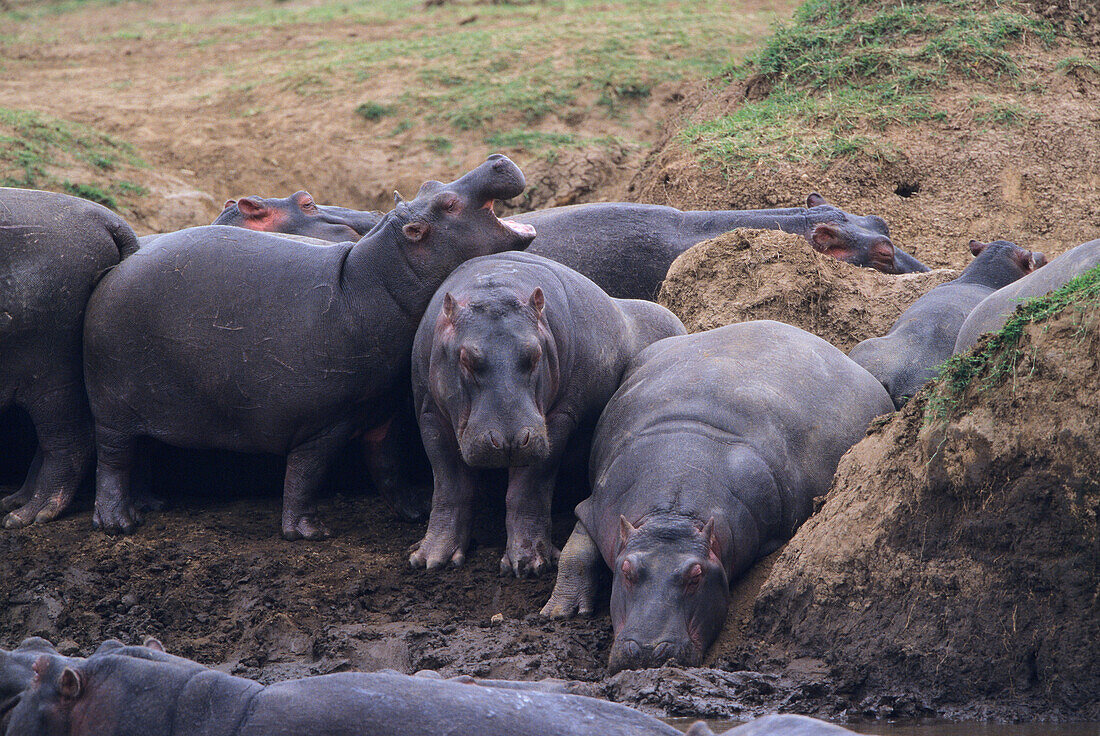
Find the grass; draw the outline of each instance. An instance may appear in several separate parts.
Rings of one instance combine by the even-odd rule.
[[[955,355],[942,365],[939,379],[931,390],[926,417],[928,421],[947,419],[957,407],[960,398],[967,388],[978,382],[984,388],[993,388],[1014,375],[1022,357],[1019,342],[1027,325],[1048,320],[1068,309],[1084,310],[1100,308],[1100,265],[1071,280],[1058,289],[1043,297],[1029,299],[1021,304],[1000,330],[976,345],[973,350]]]
[[[373,101],[369,101],[360,104],[355,109],[355,113],[364,119],[368,121],[374,122],[391,113],[391,107]]]
[[[31,111],[0,107],[0,186],[60,190],[118,209],[119,198],[130,199],[147,194],[143,187],[115,176],[124,169],[146,166],[129,144],[86,126]],[[87,169],[89,181],[74,181],[59,176],[58,171],[72,172],[73,169]]]
[[[971,83],[1016,87],[1021,71],[1013,55],[1017,45],[1032,39],[1048,45],[1055,39],[1054,27],[1011,2],[992,4],[947,0],[811,0],[800,6],[791,22],[779,25],[760,51],[743,63],[728,67],[719,85],[760,76],[769,89],[764,99],[748,100],[729,114],[688,126],[679,134],[705,165],[722,167],[727,174],[749,169],[761,161],[827,162],[856,154],[890,158],[892,151],[879,134],[889,126],[947,119],[949,112],[936,98],[951,77],[963,77]],[[976,114],[973,120],[993,126],[1018,124],[1025,116],[1020,106],[1002,105]]]

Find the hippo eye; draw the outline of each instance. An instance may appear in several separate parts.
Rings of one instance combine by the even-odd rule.
[[[459,362],[463,369],[472,374],[479,372],[482,366],[482,362],[480,357],[472,351],[465,347],[461,347],[459,354]]]
[[[685,588],[688,593],[693,593],[697,590],[703,579],[703,571],[700,564],[694,563],[688,570],[685,576]]]
[[[543,353],[541,345],[536,344],[525,351],[520,361],[520,369],[528,372],[532,371],[536,368]]]
[[[315,211],[316,207],[315,203],[311,200],[305,200],[301,205],[301,209],[308,211]]]

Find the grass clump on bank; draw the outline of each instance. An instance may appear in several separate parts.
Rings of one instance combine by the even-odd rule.
[[[864,0],[809,0],[797,10],[791,22],[778,26],[763,48],[746,62],[726,70],[726,83],[753,78],[766,93],[762,99],[747,100],[729,114],[686,127],[680,135],[704,163],[723,167],[727,173],[767,160],[823,162],[858,152],[880,157],[890,152],[874,133],[894,124],[946,119],[948,114],[934,98],[952,76],[1011,88],[1019,85],[1020,69],[1011,52],[1016,45],[1032,39],[1049,44],[1055,37],[1053,26],[1013,3],[992,4],[945,0],[891,0],[883,4]],[[973,120],[990,125],[1017,124],[1023,113],[1002,103]]]
[[[1100,265],[1071,280],[1058,289],[1042,297],[1032,298],[1023,302],[1001,328],[979,343],[970,351],[952,356],[940,369],[940,376],[931,390],[926,417],[930,420],[946,419],[956,406],[959,398],[974,382],[980,380],[985,388],[993,387],[1014,374],[1021,355],[1019,342],[1027,325],[1048,320],[1070,308],[1081,311],[1100,308]]]
[[[0,107],[0,186],[63,191],[117,209],[120,199],[131,199],[146,194],[143,186],[115,177],[124,168],[145,167],[144,163],[129,144],[85,126],[31,111]],[[87,169],[90,181],[70,181],[74,169]],[[68,173],[69,178],[60,175],[61,170]]]

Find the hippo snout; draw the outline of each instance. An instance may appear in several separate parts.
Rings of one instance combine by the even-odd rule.
[[[525,426],[514,432],[508,433],[498,429],[491,429],[474,435],[467,441],[463,441],[461,449],[464,461],[472,467],[493,468],[515,467],[533,465],[545,461],[549,455],[549,441],[545,427]]]
[[[698,666],[702,661],[702,651],[689,640],[679,641],[664,640],[651,644],[644,644],[634,639],[622,637],[617,637],[610,652],[609,666],[612,673],[627,669],[644,669],[662,666],[670,660],[684,666]]]

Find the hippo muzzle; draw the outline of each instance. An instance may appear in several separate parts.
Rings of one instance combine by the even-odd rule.
[[[497,428],[476,430],[468,424],[461,437],[460,448],[464,461],[472,467],[487,468],[499,468],[535,465],[544,461],[549,457],[549,440],[544,419],[539,417],[540,421],[528,423],[512,431]]]

